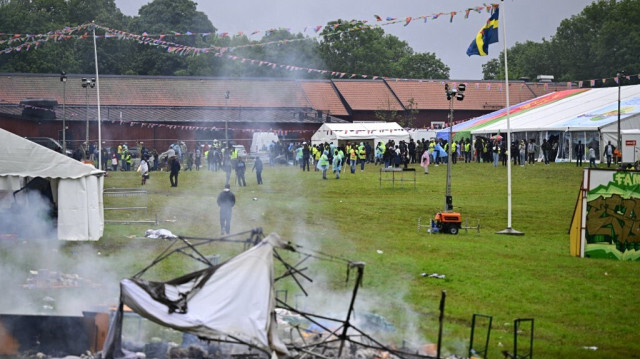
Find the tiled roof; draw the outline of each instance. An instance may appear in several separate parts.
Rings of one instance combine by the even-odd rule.
[[[455,82],[439,80],[400,80],[386,82],[407,109],[411,107],[410,103],[413,98],[413,108],[420,110],[444,110],[449,109],[449,102],[446,98],[444,87],[445,83],[459,85]],[[461,110],[484,110],[491,111],[504,108],[506,103],[506,99],[504,87],[504,82],[492,81],[465,81],[466,89],[464,101],[456,101],[455,108]],[[548,93],[566,89],[566,85],[560,84],[548,84],[530,83],[526,85],[522,82],[509,82],[510,105],[517,104]]]
[[[378,110],[385,111],[402,111],[404,108],[383,80],[333,80],[334,83],[338,90],[352,110],[367,110],[374,111]]]
[[[191,108],[210,109],[275,109],[297,111],[321,110],[334,116],[346,116],[353,115],[350,111],[402,110],[411,107],[409,100],[413,99],[417,110],[446,110],[450,106],[444,94],[444,81],[434,80],[402,80],[394,81],[372,80],[304,80],[278,79],[242,79],[178,77],[132,76],[105,75],[100,77],[100,104],[105,107]],[[69,75],[65,86],[57,74],[0,74],[0,105],[16,105],[26,98],[44,98],[57,100],[60,108],[64,98],[69,107],[95,106],[97,102],[97,88],[81,88],[81,78],[92,75]],[[455,108],[462,110],[491,111],[503,108],[505,104],[504,83],[496,81],[468,81],[465,101],[455,103]],[[510,82],[510,104],[516,104],[553,91],[566,89],[566,84],[553,83],[547,84]],[[224,97],[229,90],[229,99]]]
[[[106,75],[100,77],[100,101],[103,106],[202,106],[256,108],[311,108],[311,104],[297,82],[284,79],[235,79],[172,77],[116,76]],[[62,105],[64,86],[57,75],[37,74],[0,74],[0,104],[16,104],[27,98],[55,98]],[[97,88],[81,88],[82,75],[68,75],[66,86],[66,104],[73,105],[96,104]],[[229,99],[224,97],[229,90]]]
[[[314,109],[323,111],[323,112],[338,116],[348,116],[349,114],[332,83],[328,80],[306,81],[301,79],[300,84],[307,97],[311,103]]]

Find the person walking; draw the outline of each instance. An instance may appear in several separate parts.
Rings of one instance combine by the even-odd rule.
[[[336,175],[336,179],[340,179],[340,174],[342,163],[342,156],[339,152],[337,148],[335,151],[334,149],[334,153],[332,161],[332,169],[333,171]]]
[[[177,156],[175,156],[170,162],[170,173],[169,180],[170,178],[171,187],[177,187],[178,185],[178,176],[181,166],[180,167],[180,162]]]
[[[262,177],[263,163],[260,157],[256,157],[252,170],[253,171],[255,170],[257,178],[257,181],[258,185],[263,184]]]
[[[221,235],[230,234],[230,226],[232,215],[232,208],[234,207],[236,200],[235,196],[230,190],[230,184],[225,184],[224,190],[218,195],[217,200],[217,204],[220,210],[220,219]]]
[[[520,166],[524,167],[526,163],[525,159],[526,157],[527,145],[526,145],[524,140],[521,140],[519,147],[519,158]]]
[[[139,171],[141,175],[141,185],[145,185],[146,181],[149,176],[148,171],[149,173],[149,167],[148,162],[146,157],[142,157],[139,167]]]
[[[611,143],[611,141],[608,141],[608,143],[605,147],[604,150],[606,158],[607,163],[607,167],[610,167],[615,148]]]
[[[576,160],[576,166],[582,166],[582,162],[584,157],[585,151],[584,143],[583,145],[579,139],[577,146],[576,144],[575,149],[577,162]]]
[[[528,144],[527,149],[528,163],[533,165],[535,164],[535,160],[536,144],[534,139],[531,139],[529,143]]]
[[[242,158],[239,158],[235,168],[236,172],[237,181],[239,186],[246,186],[245,176],[246,166],[246,165]]]
[[[421,165],[424,169],[424,174],[428,174],[428,167],[430,163],[430,157],[428,149],[425,149],[421,158]]]
[[[596,168],[596,154],[594,149],[593,146],[590,146],[588,151],[589,155],[589,167],[592,168]]]
[[[550,142],[547,141],[547,139],[543,139],[543,143],[541,146],[542,151],[545,165],[548,165],[549,163],[549,158],[551,150],[551,146]]]
[[[326,174],[329,165],[329,161],[327,153],[327,150],[324,150],[318,161],[317,168],[322,171],[322,178],[326,180],[327,179]]]

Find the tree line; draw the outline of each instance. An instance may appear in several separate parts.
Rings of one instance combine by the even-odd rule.
[[[216,36],[217,30],[205,14],[196,9],[197,4],[190,0],[155,0],[141,7],[137,16],[124,16],[113,0],[0,0],[0,33],[38,34],[91,22],[136,34],[204,33],[209,33],[213,36],[166,36],[163,40],[194,47],[233,47],[285,40],[295,40],[283,45],[250,46],[233,49],[234,56],[305,68],[322,69],[350,74],[374,74],[401,78],[448,79],[450,69],[433,52],[417,53],[405,42],[379,28],[367,28],[360,22],[337,19],[325,25],[317,39],[282,29],[271,32],[258,40],[250,40],[246,35]],[[564,20],[550,40],[520,42],[508,49],[509,79],[534,78],[538,75],[553,75],[556,81],[575,81],[612,77],[623,70],[628,74],[640,74],[640,0],[600,0],[585,7],[580,14]],[[288,77],[327,78],[328,74],[249,65],[210,53],[197,56],[180,56],[155,47],[127,40],[101,39],[98,48],[99,69],[102,74],[135,75],[244,77]],[[67,40],[51,41],[34,50],[0,54],[0,72],[39,73],[90,73],[94,71],[93,46],[91,39],[73,38]],[[484,80],[504,79],[504,58],[502,53],[499,58],[490,60],[482,66]],[[0,37],[0,50],[12,46],[6,35]]]
[[[628,75],[636,75],[640,73],[640,0],[599,0],[586,7],[578,14],[568,19],[563,20],[550,40],[544,39],[540,42],[529,41],[517,44],[507,50],[510,79],[530,78],[535,79],[537,75],[553,75],[556,81],[586,81],[582,86],[589,87],[589,80],[615,77],[618,72],[623,71]],[[491,60],[482,66],[484,79],[504,79],[504,51],[499,58]],[[637,77],[627,80],[623,78],[623,82],[639,83]],[[603,86],[602,81],[596,81],[596,87]],[[615,84],[611,80],[604,85]]]

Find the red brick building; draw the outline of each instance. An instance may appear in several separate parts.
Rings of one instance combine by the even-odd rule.
[[[101,133],[102,140],[107,146],[123,142],[133,143],[144,142],[147,147],[163,149],[176,140],[189,142],[228,138],[234,142],[248,146],[254,132],[275,131],[285,140],[310,139],[313,133],[325,122],[379,121],[384,120],[398,122],[412,128],[426,128],[445,123],[449,110],[449,105],[444,92],[444,80],[328,80],[252,79],[177,77],[123,76],[105,75],[99,77]],[[92,75],[67,75],[67,82],[62,82],[57,74],[0,74],[0,127],[23,136],[42,136],[62,140],[62,118],[66,117],[68,143],[73,147],[85,141],[88,119],[90,143],[98,140],[98,87],[82,87],[82,77],[91,79]],[[467,88],[465,101],[455,103],[455,123],[505,107],[504,83],[489,81],[465,81]],[[567,88],[565,84],[544,84],[515,82],[510,84],[511,104],[519,103],[555,90]]]

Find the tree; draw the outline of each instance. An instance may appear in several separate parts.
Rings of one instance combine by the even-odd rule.
[[[363,22],[337,20],[327,24],[321,34],[322,39],[319,46],[319,54],[328,69],[339,72],[375,75],[397,76],[402,72],[398,62],[404,57],[411,55],[413,51],[406,42],[400,41],[397,37],[390,35],[385,35],[381,28],[373,28],[366,26]]]
[[[156,0],[141,7],[139,11],[139,16],[132,21],[131,27],[133,32],[139,34],[146,33],[156,36],[170,34],[176,34],[172,36],[165,36],[162,40],[186,46],[203,47],[209,46],[212,40],[199,34],[207,33],[214,34],[216,30],[204,13],[196,10],[196,3],[190,0]],[[136,44],[136,50],[132,59],[132,68],[135,73],[143,75],[174,75],[179,74],[192,75],[193,66],[189,66],[190,60],[184,57],[142,44]],[[176,33],[185,34],[191,32],[197,35],[178,35]]]
[[[483,79],[486,80],[493,80],[504,79],[504,74],[503,67],[502,63],[500,59],[502,59],[503,53],[499,58],[490,60],[486,63],[482,65]]]
[[[399,61],[400,73],[399,77],[423,79],[449,79],[449,71],[451,69],[447,66],[432,53],[417,53],[419,54],[414,54],[404,57]]]

